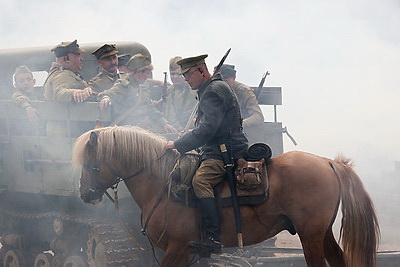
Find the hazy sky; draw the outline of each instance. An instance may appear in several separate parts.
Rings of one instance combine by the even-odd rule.
[[[400,160],[399,92],[400,78],[400,6],[399,0],[331,1],[282,1],[254,0],[250,1],[226,0],[215,1],[205,0],[178,1],[168,0],[149,1],[57,0],[1,0],[0,20],[1,49],[6,48],[55,45],[63,41],[78,39],[79,43],[122,41],[137,41],[147,46],[152,54],[155,78],[162,79],[162,72],[167,70],[169,58],[176,55],[191,56],[208,53],[207,64],[215,66],[227,49],[233,48],[226,62],[237,66],[237,80],[253,86],[257,86],[263,73],[267,70],[272,74],[266,80],[265,86],[281,86],[283,91],[283,105],[278,108],[278,118],[300,144],[295,147],[285,136],[285,150],[303,150],[329,157],[342,153],[354,160],[358,172],[372,174],[392,170],[394,160]],[[266,114],[267,120],[273,120],[272,114]]]

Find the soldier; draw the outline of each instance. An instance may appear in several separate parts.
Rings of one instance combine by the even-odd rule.
[[[200,248],[208,251],[212,253],[221,253],[219,216],[213,190],[213,187],[225,178],[226,173],[219,145],[225,143],[229,150],[230,156],[235,160],[243,156],[247,148],[247,140],[245,136],[242,132],[242,121],[238,102],[236,97],[233,92],[223,80],[220,72],[213,76],[210,74],[205,63],[206,54],[201,56],[185,58],[177,62],[181,67],[181,73],[192,89],[197,90],[199,101],[196,125],[194,129],[188,132],[175,141],[168,141],[165,146],[165,149],[172,149],[176,148],[181,154],[197,148],[201,148],[202,161],[193,178],[192,184],[195,194],[199,199],[199,205],[202,215],[203,223],[206,234],[206,238],[201,242],[190,242],[189,246],[193,248]]]
[[[166,103],[162,103],[165,107],[164,109],[164,113],[169,122],[174,122],[174,126],[179,130],[183,130],[186,125],[193,110],[196,105],[196,91],[192,90],[188,84],[180,73],[181,69],[177,62],[183,58],[179,56],[177,56],[170,59],[169,64],[169,68],[170,78],[172,82],[172,85],[168,87],[167,94]]]
[[[16,101],[16,104],[26,111],[27,116],[29,120],[34,126],[38,126],[39,122],[39,111],[31,105],[31,100],[41,100],[43,98],[34,93],[34,86],[36,82],[30,69],[27,66],[23,65],[17,67],[13,76],[14,82],[14,91],[12,96],[12,100]]]
[[[103,91],[111,88],[117,80],[121,78],[119,73],[118,66],[118,59],[117,55],[119,51],[117,49],[115,44],[105,44],[91,53],[97,58],[98,65],[99,65],[101,69],[99,73],[89,81],[89,86],[97,93],[103,92]]]
[[[88,83],[80,76],[79,72],[82,68],[83,59],[81,55],[84,50],[80,48],[76,40],[69,42],[63,42],[52,49],[51,51],[55,53],[56,61],[52,63],[49,73],[44,84],[44,98],[46,101],[65,102],[82,102],[86,100],[95,93],[88,85]],[[69,134],[78,135],[86,130],[75,124],[70,124],[70,133],[67,132],[67,123],[63,121],[49,121],[47,124],[47,134],[54,136],[69,136]]]
[[[121,74],[124,74],[128,73],[127,64],[132,55],[129,54],[123,54],[118,56],[118,69]]]
[[[128,71],[128,78],[123,80],[119,80],[112,88],[103,92],[98,95],[98,100],[101,102],[99,106],[101,110],[105,109],[112,104],[112,113],[114,120],[113,124],[125,124],[136,125],[149,130],[160,133],[163,132],[176,132],[176,129],[167,123],[167,121],[161,113],[151,102],[149,89],[144,84],[150,75],[153,68],[150,58],[141,54],[137,54],[132,56],[127,65]]]
[[[236,81],[236,71],[234,65],[223,64],[221,67],[220,72],[223,77],[223,80],[232,88],[236,95],[238,99],[243,120],[243,124],[244,132],[246,133],[250,143],[261,142],[262,138],[259,133],[263,131],[261,128],[264,122],[264,117],[253,90],[249,87],[240,82]]]

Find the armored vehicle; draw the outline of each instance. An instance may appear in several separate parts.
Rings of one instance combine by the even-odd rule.
[[[37,81],[36,92],[42,93],[44,82],[54,57],[50,47],[40,47],[22,49],[0,50],[0,234],[1,240],[0,261],[5,266],[98,266],[155,266],[157,262],[153,256],[154,250],[140,231],[140,212],[136,205],[121,184],[119,190],[119,208],[115,208],[112,202],[106,200],[96,206],[83,203],[79,197],[79,172],[74,173],[70,166],[70,156],[75,137],[51,137],[46,135],[44,124],[53,120],[61,120],[69,123],[84,122],[95,126],[95,121],[100,120],[105,126],[111,122],[110,110],[100,111],[97,103],[60,103],[35,101],[31,104],[39,110],[41,122],[38,129],[32,127],[24,110],[17,106],[11,99],[13,84],[13,74],[16,66],[25,65],[32,70]],[[268,143],[271,147],[274,155],[282,154],[283,150],[282,134],[284,130],[281,123],[276,121],[263,124],[261,141]],[[87,52],[83,53],[84,65],[81,74],[86,81],[98,73],[97,60],[90,52],[103,45],[103,43],[80,45]],[[132,54],[140,53],[151,56],[146,47],[139,43],[116,43],[120,54]],[[275,106],[281,104],[281,88],[263,88],[263,104]],[[156,249],[155,254],[162,255]]]

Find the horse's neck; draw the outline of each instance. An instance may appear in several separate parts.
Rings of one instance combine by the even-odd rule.
[[[136,202],[142,211],[149,205],[153,205],[157,199],[163,192],[165,188],[165,184],[161,181],[153,177],[147,172],[142,172],[144,173],[132,180],[126,180],[125,183],[127,187],[133,198]]]

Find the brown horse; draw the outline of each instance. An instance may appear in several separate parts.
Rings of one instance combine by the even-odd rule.
[[[284,230],[296,231],[301,241],[307,266],[326,266],[326,261],[332,266],[376,266],[376,253],[379,237],[379,227],[372,202],[360,179],[345,159],[332,160],[307,153],[295,151],[286,153],[271,159],[267,167],[269,179],[269,196],[267,201],[258,206],[241,206],[242,229],[244,245],[251,245],[272,237]],[[187,245],[189,241],[199,240],[200,236],[198,224],[199,219],[196,210],[183,204],[169,199],[166,188],[167,181],[178,154],[175,150],[164,151],[165,139],[137,127],[121,127],[117,126],[97,129],[85,133],[77,139],[73,149],[72,162],[74,167],[83,166],[82,171],[80,193],[83,201],[93,203],[100,202],[106,189],[122,179],[140,208],[145,222],[147,235],[151,242],[166,252],[160,266],[186,266],[189,262],[189,256],[193,252]],[[221,237],[224,247],[233,247],[237,245],[233,209],[224,207],[221,211]],[[342,205],[341,248],[335,240],[332,229],[340,201]]]

